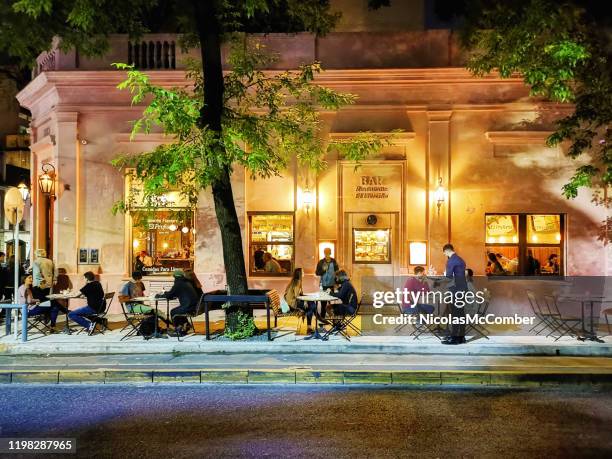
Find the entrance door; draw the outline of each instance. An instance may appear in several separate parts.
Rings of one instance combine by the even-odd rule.
[[[363,303],[370,304],[373,292],[391,290],[395,289],[394,280],[399,273],[399,214],[394,212],[386,213],[356,213],[350,212],[345,214],[344,263],[348,269],[354,286]]]

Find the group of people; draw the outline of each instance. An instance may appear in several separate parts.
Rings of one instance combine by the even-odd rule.
[[[445,244],[442,251],[447,258],[445,274],[447,280],[445,285],[448,290],[454,293],[460,292],[475,291],[473,283],[473,271],[466,267],[464,260],[456,253],[452,244]],[[405,291],[415,294],[406,296],[406,299],[402,305],[403,313],[413,314],[426,315],[433,314],[435,307],[431,304],[423,303],[411,304],[410,297],[417,298],[417,294],[421,293],[422,298],[430,289],[429,281],[422,266],[416,266],[414,269],[414,277],[409,277],[404,286]],[[450,325],[447,336],[441,342],[446,345],[457,345],[465,343],[465,324],[458,323]],[[460,318],[465,317],[465,306],[460,306],[453,303],[450,306],[450,313],[453,318]]]
[[[142,280],[142,272],[138,271],[133,272],[130,280],[125,283],[119,293],[119,301],[124,304],[128,312],[141,314],[150,315],[152,320],[160,320],[165,323],[168,328],[171,322],[174,328],[168,331],[169,336],[184,336],[189,332],[191,325],[186,316],[196,312],[199,300],[203,293],[202,285],[193,270],[189,269],[183,270],[176,268],[173,272],[173,284],[170,290],[156,295],[157,298],[172,299],[178,299],[180,305],[170,310],[170,318],[165,317],[159,310],[156,317],[152,307],[144,305],[134,300],[145,295],[145,286]]]
[[[325,319],[328,307],[336,315],[353,315],[357,308],[358,301],[356,292],[346,271],[340,269],[336,260],[332,257],[330,248],[324,248],[324,256],[317,264],[315,273],[319,278],[320,291],[324,291],[334,297],[339,299],[341,303],[328,304],[328,302],[321,302],[320,318]],[[317,308],[316,302],[300,300],[299,297],[303,295],[303,272],[302,268],[295,268],[292,279],[286,288],[283,297],[283,303],[290,309],[300,309],[305,313],[307,320],[307,335],[305,339],[319,338],[319,331],[312,326],[312,320]]]
[[[86,305],[75,310],[69,312],[67,308],[67,300],[61,299],[49,300],[48,295],[73,290],[73,285],[65,268],[58,268],[56,275],[53,261],[48,258],[45,249],[38,249],[35,253],[35,259],[31,267],[31,272],[23,274],[17,293],[17,303],[28,305],[28,318],[39,317],[48,327],[49,332],[53,333],[57,332],[56,327],[57,318],[60,313],[68,314],[69,319],[82,326],[90,333],[98,322],[106,326],[106,319],[97,320],[95,316],[105,311],[106,303],[102,286],[94,273],[90,271],[84,273],[85,284],[80,290],[80,295],[86,299]]]
[[[518,259],[514,258],[510,259],[506,257],[501,253],[487,252],[487,264],[485,272],[488,276],[496,276],[517,274],[518,269]],[[559,275],[560,271],[559,258],[557,254],[553,253],[549,255],[544,266],[534,255],[532,249],[528,249],[525,271],[525,275],[530,276],[545,274]]]
[[[261,271],[272,274],[282,273],[285,272],[282,267],[278,260],[274,258],[272,254],[261,249],[257,249],[254,253],[254,263],[256,271]]]

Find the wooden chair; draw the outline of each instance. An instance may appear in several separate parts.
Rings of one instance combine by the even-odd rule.
[[[94,322],[95,326],[88,333],[88,335],[92,336],[99,327],[99,333],[104,334],[104,330],[108,330],[108,321],[106,318],[114,297],[115,292],[109,292],[104,295],[105,307],[103,311],[99,313],[87,316],[88,319]]]

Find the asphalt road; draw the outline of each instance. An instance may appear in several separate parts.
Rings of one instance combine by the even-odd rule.
[[[159,386],[108,385],[104,386],[0,386],[0,437],[77,437],[77,457],[149,457],[158,458],[241,457],[327,457],[339,458],[434,457],[518,457],[612,457],[612,392],[579,391],[425,390],[352,387],[163,385]]]

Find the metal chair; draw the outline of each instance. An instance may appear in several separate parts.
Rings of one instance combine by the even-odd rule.
[[[120,302],[123,314],[126,320],[126,325],[119,332],[126,330],[127,328],[131,328],[126,335],[121,338],[121,341],[130,337],[139,335],[139,328],[142,321],[149,316],[155,313],[140,313],[128,312],[125,302]]]
[[[186,313],[173,315],[169,320],[173,323],[175,318],[180,317],[184,317],[189,324],[192,332],[182,336],[195,335],[196,334],[195,327],[193,322],[193,318],[205,313],[204,298],[205,294],[202,294],[199,299],[194,311]],[[181,335],[177,334],[177,338],[180,343],[181,340]]]
[[[350,341],[349,328],[361,336],[361,331],[352,323],[358,314],[361,306],[361,301],[357,301],[357,306],[352,315],[339,315],[333,314],[327,317],[326,320],[332,327],[324,333],[321,339],[324,341],[328,340],[330,335],[335,334],[339,334],[349,341]],[[350,304],[352,297],[351,295],[348,303]]]
[[[491,333],[485,326],[477,323],[471,323],[466,326],[466,332],[465,330],[466,336],[469,331],[473,331],[481,337],[485,338],[488,340],[490,339],[488,335]],[[476,313],[478,317],[482,316],[486,316],[489,306],[489,301],[486,300],[479,304]]]
[[[538,301],[533,291],[529,290],[525,290],[531,307],[534,314],[539,321],[528,332],[535,331],[536,335],[538,335],[546,330],[550,332],[547,336],[557,330],[558,326],[553,315],[550,311],[546,311]],[[537,328],[541,326],[542,326],[538,331]]]
[[[103,311],[96,314],[89,315],[86,317],[96,325],[88,332],[89,337],[95,333],[96,329],[100,328],[99,332],[104,335],[104,331],[108,329],[108,321],[106,318],[114,297],[115,292],[109,292],[104,295],[105,307]]]
[[[555,338],[555,342],[563,336],[569,336],[576,337],[580,335],[575,328],[582,325],[582,318],[574,316],[563,315],[558,306],[556,299],[553,295],[544,295],[544,300],[551,314],[555,321],[557,326],[548,336],[554,335],[552,334],[557,331],[561,332],[558,337]]]

